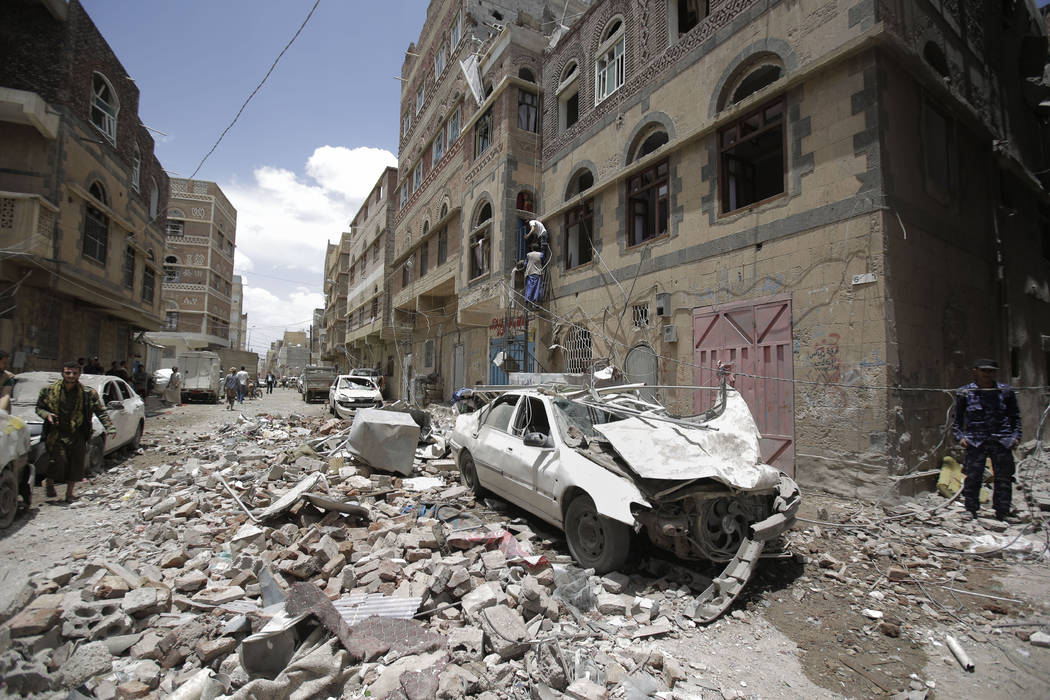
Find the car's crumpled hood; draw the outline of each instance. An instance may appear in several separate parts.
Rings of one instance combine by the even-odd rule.
[[[684,480],[710,478],[745,491],[770,490],[779,483],[780,471],[760,461],[759,432],[745,401],[737,391],[729,389],[727,395],[725,411],[717,418],[704,424],[710,429],[694,428],[661,420],[635,417],[611,423],[595,425],[595,429],[608,439],[611,446],[640,477],[649,479]]]
[[[368,398],[368,399],[377,397],[377,393],[375,390],[365,389],[353,390],[355,389],[341,389],[335,392],[336,401],[341,399],[346,400]]]

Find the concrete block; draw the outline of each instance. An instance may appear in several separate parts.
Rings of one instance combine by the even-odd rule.
[[[529,638],[528,630],[520,613],[506,605],[496,605],[486,609],[479,615],[487,638],[489,647],[504,660],[519,658],[528,650],[529,646],[525,641]]]

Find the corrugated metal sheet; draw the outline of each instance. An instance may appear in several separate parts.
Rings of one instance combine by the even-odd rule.
[[[379,594],[356,594],[333,601],[335,607],[348,625],[353,625],[367,617],[374,616],[401,619],[411,619],[417,611],[421,603],[422,597],[392,597]]]

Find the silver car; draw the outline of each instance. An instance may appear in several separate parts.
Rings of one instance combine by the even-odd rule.
[[[652,543],[684,559],[734,562],[744,556],[749,563],[765,545],[792,525],[799,503],[798,489],[790,478],[760,460],[758,429],[744,400],[737,391],[723,388],[720,407],[700,417],[673,419],[662,406],[641,399],[620,386],[594,392],[560,393],[539,389],[525,389],[503,393],[477,412],[459,416],[450,441],[464,483],[477,494],[492,492],[564,530],[570,552],[581,566],[602,573],[620,568],[628,559],[633,533],[643,532]]]
[[[137,449],[144,429],[145,410],[143,401],[129,384],[119,377],[107,375],[81,375],[81,383],[97,391],[116,430],[116,436],[107,435],[101,422],[96,416],[92,417],[92,437],[88,446],[88,468],[95,469],[101,468],[104,456],[123,448]],[[39,470],[46,468],[41,438],[44,421],[35,413],[36,402],[41,389],[62,379],[61,372],[27,372],[15,375],[15,384],[12,396],[12,413],[22,418],[29,425],[32,442],[31,454]]]

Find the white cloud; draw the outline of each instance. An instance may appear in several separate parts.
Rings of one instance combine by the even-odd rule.
[[[252,183],[235,181],[219,184],[238,212],[237,240],[239,269],[284,271],[276,276],[297,278],[315,288],[320,288],[325,251],[328,240],[337,240],[386,166],[396,164],[396,157],[383,149],[322,146],[316,149],[305,165],[306,177],[285,169],[265,165],[255,169]],[[251,267],[246,267],[239,261],[242,255]]]
[[[273,340],[282,336],[285,330],[304,330],[310,326],[314,309],[322,307],[324,302],[323,295],[301,287],[282,297],[262,287],[250,286],[246,284],[243,290],[243,307],[248,316],[248,325],[251,332],[251,344],[255,350],[262,351]]]

